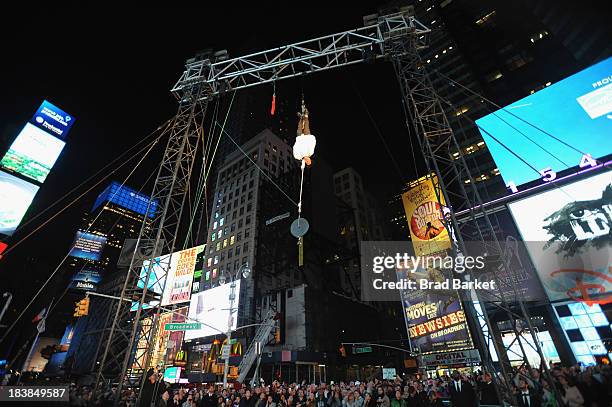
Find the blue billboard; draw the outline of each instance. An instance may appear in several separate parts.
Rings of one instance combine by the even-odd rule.
[[[541,178],[546,181],[554,179],[557,172],[578,166],[584,162],[584,154],[595,160],[612,153],[612,144],[609,139],[612,134],[612,57],[611,57],[501,109],[475,121],[504,180],[508,184],[521,185]]]
[[[100,259],[102,251],[106,243],[107,237],[86,232],[78,231],[72,248],[69,255],[75,257],[93,261],[97,261]]]
[[[83,268],[73,276],[71,281],[70,288],[82,290],[87,291],[96,291],[98,286],[102,279],[100,271],[94,269],[88,268]]]
[[[45,100],[44,100],[32,118],[31,123],[38,127],[55,136],[64,139],[66,138],[67,134],[74,122],[74,118],[56,106]]]
[[[136,213],[143,215],[147,214],[147,208],[149,203],[150,197],[126,186],[122,186],[119,182],[113,181],[98,197],[93,205],[92,212],[105,202],[110,202]],[[157,200],[152,200],[149,212],[149,218],[154,218],[157,208]]]

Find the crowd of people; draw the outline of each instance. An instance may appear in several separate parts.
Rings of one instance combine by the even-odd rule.
[[[150,370],[139,401],[133,389],[126,389],[122,398],[126,407],[327,407],[439,407],[449,404],[456,407],[470,407],[492,405],[500,405],[494,384],[495,377],[478,371],[472,374],[462,374],[456,371],[451,374],[432,378],[408,375],[391,380],[383,380],[318,383],[286,383],[275,381],[269,384],[262,383],[253,387],[234,385],[226,389],[219,385],[190,385],[186,387],[171,385],[162,381],[156,371]],[[552,384],[536,368],[528,375],[526,369],[517,370],[513,379],[515,399],[519,407],[606,407],[611,405],[612,367],[605,365],[584,367],[556,367],[551,370]],[[85,407],[112,405],[116,389],[109,389],[94,397],[90,388],[72,387],[70,393],[71,405]]]

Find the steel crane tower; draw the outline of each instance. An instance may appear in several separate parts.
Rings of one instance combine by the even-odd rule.
[[[189,180],[202,130],[201,119],[209,102],[225,93],[276,81],[375,60],[384,59],[392,63],[400,85],[408,127],[417,139],[429,172],[438,175],[435,190],[439,202],[446,202],[453,206],[445,222],[454,239],[453,253],[468,254],[462,233],[468,230],[479,239],[489,258],[496,259],[503,275],[509,276],[511,272],[503,256],[503,248],[496,239],[492,225],[467,164],[444,111],[440,98],[432,85],[418,52],[428,46],[430,30],[415,18],[411,6],[383,15],[372,15],[364,17],[364,27],[230,59],[221,54],[220,58],[208,57],[194,58],[187,61],[185,70],[172,89],[179,103],[178,113],[168,136],[168,143],[157,177],[152,198],[158,200],[160,210],[150,228],[143,223],[139,239],[149,238],[164,243],[164,253],[172,253],[176,247],[181,215],[189,187]],[[132,264],[122,289],[121,299],[115,307],[111,329],[105,334],[102,354],[97,373],[97,387],[104,381],[119,382],[118,396],[124,384],[137,387],[139,376],[147,369],[148,357],[158,309],[143,309],[151,282],[146,281],[141,289],[136,288],[141,268]],[[465,303],[473,337],[480,352],[484,368],[491,372],[501,371],[495,385],[501,399],[512,400],[512,371],[506,354],[509,348],[494,335],[497,330],[488,317],[491,312],[502,312],[511,323],[517,341],[523,333],[531,335],[540,359],[544,358],[526,307],[514,288],[503,278],[496,278],[499,287],[507,287],[504,291],[515,294],[510,297],[492,294],[486,298],[486,305],[475,292]],[[494,348],[501,361],[497,370],[490,355],[489,346]],[[454,215],[461,210],[468,210],[469,216],[460,224]],[[139,301],[137,311],[130,312],[131,299]],[[519,340],[524,365],[529,366],[526,353]],[[167,272],[169,258],[163,268]],[[165,278],[162,272],[156,279]]]

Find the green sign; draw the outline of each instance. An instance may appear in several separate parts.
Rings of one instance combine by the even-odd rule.
[[[163,327],[167,331],[175,331],[196,330],[201,329],[201,323],[168,323]]]
[[[353,347],[353,353],[356,354],[371,353],[372,351],[372,347],[368,346],[365,346],[361,347]]]

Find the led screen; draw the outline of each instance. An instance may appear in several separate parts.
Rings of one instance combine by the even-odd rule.
[[[61,138],[65,139],[74,122],[74,117],[72,117],[56,106],[45,100],[40,106],[33,117],[31,121],[33,124],[49,133]]]
[[[31,203],[39,189],[39,187],[19,179],[9,174],[0,171],[0,233],[6,235],[12,235],[21,221]]]
[[[187,322],[198,322],[202,323],[201,329],[195,330],[185,330],[185,340],[187,340],[204,337],[226,332],[228,327],[230,302],[229,298],[232,284],[228,283],[223,285],[203,291],[199,293],[192,295],[189,310]],[[236,311],[239,305],[240,279],[236,283],[236,294],[233,306]],[[232,322],[232,329],[236,328],[237,319],[234,311]]]
[[[106,243],[107,237],[85,232],[77,231],[75,240],[72,248],[69,254],[71,256],[93,261],[97,261],[100,259],[102,251]]]
[[[101,281],[102,277],[101,273],[97,270],[89,268],[84,268],[73,276],[71,283],[70,288],[83,290],[86,291],[96,291],[98,286]]]
[[[17,173],[41,183],[45,180],[66,143],[28,123],[20,133],[0,162],[0,166],[4,168]]]
[[[171,255],[164,255],[151,260],[144,261],[141,270],[137,286],[143,289],[148,271],[149,274],[148,289],[158,294],[162,294],[162,306],[190,301],[191,289],[193,281],[193,275],[197,259],[203,254],[204,245],[176,252]]]
[[[590,154],[594,158],[603,157],[612,153],[612,144],[609,139],[612,132],[612,82],[609,75],[612,70],[612,58],[607,59],[501,109],[479,119],[476,122],[491,154],[505,182],[520,185],[541,178],[537,171],[549,168],[556,172],[578,166],[584,153]],[[528,163],[536,169],[531,168]]]
[[[612,302],[612,281],[609,277],[609,271],[612,263],[612,171],[603,173],[508,204],[538,274],[551,301],[572,300],[588,303],[605,303]]]
[[[97,198],[93,206],[92,211],[94,211],[102,204],[108,201],[139,214],[144,215],[147,213],[147,208],[149,204],[150,197],[124,185],[123,186],[117,182],[112,182]],[[154,218],[157,208],[157,200],[152,200],[149,210],[149,217]]]

